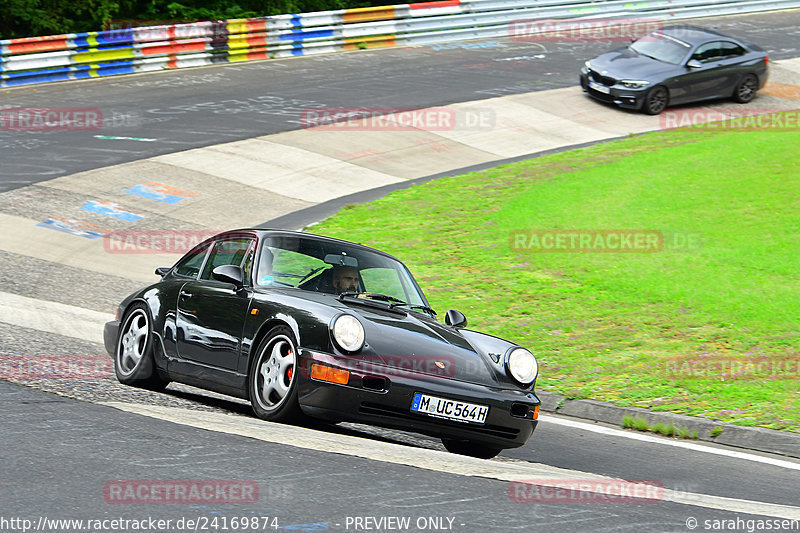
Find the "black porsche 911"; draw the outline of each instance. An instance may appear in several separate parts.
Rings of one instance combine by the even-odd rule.
[[[626,47],[602,54],[585,62],[580,74],[580,85],[586,93],[596,99],[653,115],[661,113],[667,106],[712,99],[731,98],[741,103],[750,102],[767,81],[769,56],[758,47],[709,29],[686,25],[677,25],[664,28],[645,36]]]
[[[119,307],[116,320],[105,324],[104,345],[114,360],[116,375],[121,383],[161,390],[172,380],[250,400],[255,415],[266,420],[294,422],[310,417],[332,422],[352,421],[413,431],[441,438],[450,452],[489,458],[504,449],[523,446],[536,427],[540,402],[533,391],[539,367],[531,352],[509,341],[467,329],[465,316],[454,310],[448,311],[442,325],[406,266],[392,256],[367,247],[335,239],[296,232],[250,229],[222,233],[199,244],[171,267],[156,269],[161,280],[127,297]]]

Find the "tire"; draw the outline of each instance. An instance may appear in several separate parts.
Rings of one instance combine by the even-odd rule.
[[[741,80],[734,90],[733,97],[736,102],[741,103],[748,103],[755,98],[758,87],[758,80],[754,74],[748,74]]]
[[[649,115],[658,115],[667,107],[669,96],[666,88],[662,86],[655,86],[646,94],[642,109],[643,112]]]
[[[279,422],[297,423],[304,420],[297,398],[298,381],[297,372],[297,345],[292,330],[286,326],[273,327],[259,344],[251,363],[248,379],[248,391],[253,411],[256,416],[264,420]]]
[[[446,439],[443,437],[442,442],[445,448],[451,453],[485,459],[489,459],[498,455],[503,450],[500,448],[489,446],[474,441]]]
[[[169,382],[160,379],[156,370],[153,355],[153,343],[154,337],[151,317],[147,306],[141,303],[135,303],[125,313],[120,329],[116,344],[114,363],[116,377],[123,384],[156,390],[163,390]]]

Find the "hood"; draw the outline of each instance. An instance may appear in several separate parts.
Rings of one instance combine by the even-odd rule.
[[[282,299],[285,303],[288,296],[296,298],[294,307],[303,307],[327,326],[335,316],[344,311],[359,318],[365,330],[365,345],[358,353],[351,356],[351,364],[366,370],[372,369],[376,372],[403,375],[409,372],[427,374],[433,379],[451,379],[493,387],[519,387],[505,373],[503,355],[514,344],[505,340],[469,330],[454,328],[441,323],[421,313],[409,311],[400,306],[391,310],[386,303],[373,300],[340,299],[333,295],[307,291],[285,290]],[[305,303],[300,305],[301,298]]]
[[[593,70],[603,75],[617,79],[632,79],[652,81],[653,77],[660,77],[677,68],[677,65],[672,65],[637,53],[627,47],[599,55],[589,61]]]
[[[506,377],[502,356],[513,343],[476,332],[450,327],[420,313],[406,312],[396,308],[390,311],[347,302],[344,306],[360,318],[365,330],[365,345],[357,357],[368,364],[382,365],[394,372],[410,372],[427,374],[435,378],[445,378],[489,386],[506,386],[513,383]]]

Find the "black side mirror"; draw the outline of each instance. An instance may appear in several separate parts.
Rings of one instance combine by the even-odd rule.
[[[212,278],[218,281],[233,284],[238,288],[244,286],[244,273],[241,267],[236,265],[222,265],[215,268],[212,272]]]
[[[686,66],[691,69],[695,69],[700,68],[703,66],[701,62],[695,59],[692,59],[687,62]]]
[[[457,327],[466,327],[467,323],[467,320],[464,314],[456,310],[450,309],[452,310],[448,310],[445,316],[445,323],[450,326]]]
[[[155,273],[163,278],[171,269],[171,267],[159,267],[155,269]]]

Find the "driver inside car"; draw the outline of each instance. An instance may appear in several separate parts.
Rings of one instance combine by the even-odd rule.
[[[358,292],[359,288],[359,272],[355,267],[343,266],[335,266],[333,273],[333,285],[336,293],[340,294],[344,292]]]

